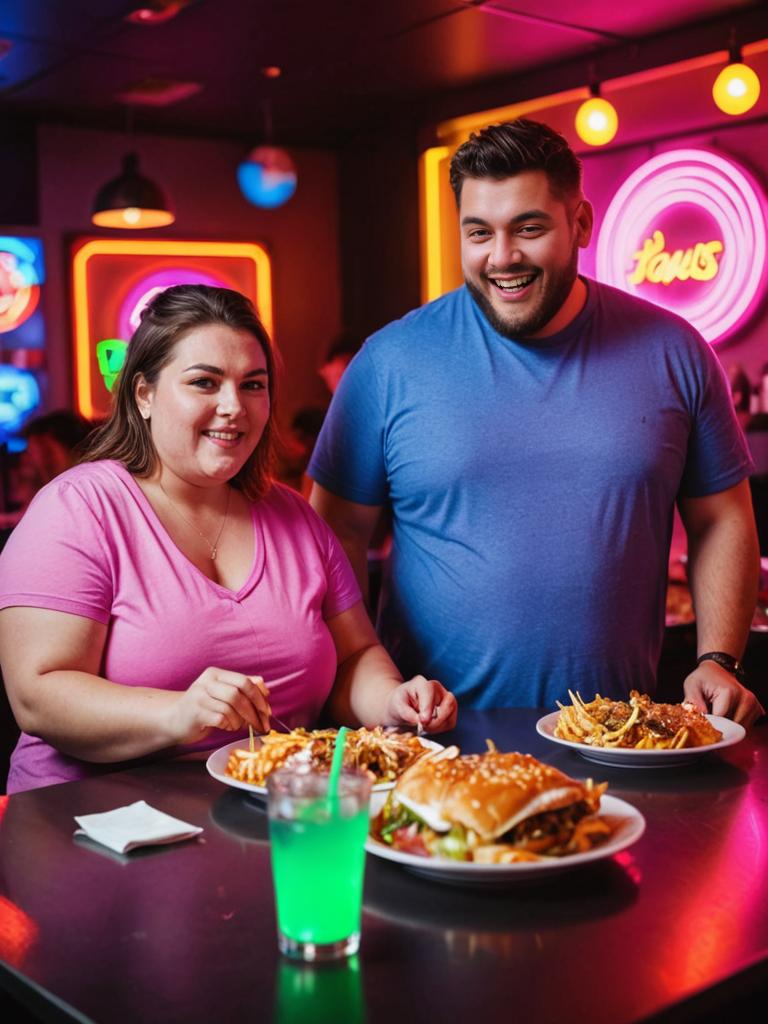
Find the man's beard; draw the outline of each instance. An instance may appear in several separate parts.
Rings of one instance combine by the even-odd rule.
[[[525,340],[538,333],[556,315],[567,299],[578,275],[578,248],[574,246],[569,263],[558,272],[550,272],[548,285],[535,308],[525,313],[515,315],[510,305],[511,316],[507,318],[502,317],[489,298],[471,281],[465,278],[466,286],[493,329],[502,336],[510,340]],[[514,267],[514,273],[521,273],[520,267]]]

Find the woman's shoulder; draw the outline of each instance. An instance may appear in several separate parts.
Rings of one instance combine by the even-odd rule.
[[[295,489],[277,481],[272,481],[264,496],[256,504],[256,508],[264,512],[295,517],[316,516],[306,499]]]
[[[59,474],[40,489],[33,498],[23,518],[47,517],[65,511],[70,515],[88,514],[90,519],[102,520],[107,509],[113,508],[120,509],[126,506],[126,488],[130,488],[131,477],[121,464],[107,460],[79,464]]]
[[[330,529],[325,522],[314,510],[301,494],[287,485],[273,481],[269,489],[260,501],[256,503],[256,508],[263,520],[271,520],[274,524],[278,523],[293,530],[305,528],[318,540],[325,537],[330,533]]]
[[[70,468],[55,477],[40,490],[39,495],[58,496],[68,491],[76,491],[85,497],[93,493],[124,489],[129,473],[121,464],[112,460],[101,460],[92,462],[84,462]]]
[[[90,551],[101,550],[102,546],[84,543],[96,534],[103,535],[110,509],[121,505],[115,491],[121,486],[119,473],[122,468],[111,464],[94,462],[77,465],[66,470],[52,479],[35,494],[9,539],[7,549],[35,552],[38,558],[51,557],[50,552],[56,549],[70,552],[86,548]]]

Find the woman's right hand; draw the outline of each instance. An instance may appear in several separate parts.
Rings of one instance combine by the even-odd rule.
[[[191,743],[201,740],[213,729],[240,731],[250,724],[256,732],[263,733],[269,731],[270,706],[268,690],[261,676],[250,676],[209,666],[179,697],[173,711],[175,721],[171,724],[178,743]]]

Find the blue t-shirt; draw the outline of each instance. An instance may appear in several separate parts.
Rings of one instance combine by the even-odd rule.
[[[618,290],[589,281],[585,308],[565,330],[545,340],[518,343],[496,333],[463,287],[373,334],[346,370],[316,446],[308,473],[326,490],[356,503],[392,505],[394,544],[382,587],[378,626],[382,640],[406,677],[419,672],[444,682],[466,707],[552,706],[572,688],[585,696],[626,696],[631,687],[652,693],[663,634],[668,557],[675,497],[711,495],[735,485],[750,472],[750,460],[719,362],[698,333],[682,319]]]

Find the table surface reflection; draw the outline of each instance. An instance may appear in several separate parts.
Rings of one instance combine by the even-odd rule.
[[[13,796],[0,805],[0,983],[19,1000],[50,1020],[171,1024],[222,1021],[389,1023],[423,1016],[454,1021],[484,1017],[619,1024],[642,1020],[693,1020],[768,982],[768,912],[764,893],[768,867],[768,726],[762,724],[737,746],[682,768],[637,770],[597,766],[535,734],[539,710],[465,712],[452,739],[466,752],[483,750],[488,736],[502,749],[525,750],[577,777],[609,781],[609,792],[632,803],[647,817],[647,832],[633,847],[604,862],[534,882],[490,890],[461,888],[419,878],[394,865],[368,856],[361,953],[341,968],[305,969],[281,960],[276,948],[274,908],[265,814],[261,803],[210,778],[199,761],[168,762]],[[74,836],[74,815],[109,810],[139,799],[205,829],[198,841],[136,851],[124,858]]]

